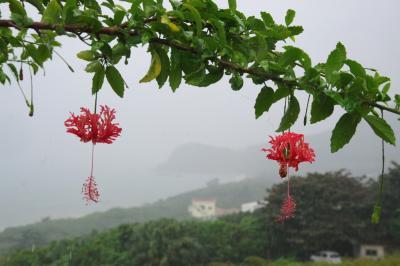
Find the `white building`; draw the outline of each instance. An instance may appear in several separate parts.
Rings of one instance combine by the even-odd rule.
[[[385,250],[384,246],[380,245],[361,245],[360,247],[359,256],[363,258],[369,258],[380,259],[384,257],[385,255]]]
[[[259,209],[265,206],[266,204],[266,202],[262,202],[256,201],[255,202],[251,202],[245,203],[241,205],[241,212],[249,212],[251,213],[258,209]]]
[[[216,199],[214,198],[200,199],[193,198],[195,199],[192,199],[192,204],[188,207],[188,211],[189,211],[192,217],[202,219],[212,219],[216,217]]]

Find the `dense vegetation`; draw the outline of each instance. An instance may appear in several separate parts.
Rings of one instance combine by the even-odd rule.
[[[53,220],[45,219],[41,222],[30,225],[6,229],[0,235],[0,255],[11,249],[31,249],[33,244],[37,247],[48,245],[51,241],[80,236],[89,234],[93,230],[99,231],[112,228],[125,223],[144,222],[163,218],[186,219],[190,218],[187,209],[193,197],[217,197],[217,207],[228,208],[239,208],[242,203],[260,200],[265,196],[265,187],[269,186],[264,177],[258,177],[230,183],[220,184],[211,182],[207,187],[178,195],[173,197],[140,207],[126,208],[117,208],[104,212],[95,213],[76,219],[61,219]]]
[[[296,217],[284,224],[276,223],[275,218],[279,211],[280,203],[286,184],[274,185],[266,199],[270,202],[264,209],[252,214],[243,213],[238,215],[229,216],[217,221],[179,221],[168,219],[123,225],[101,233],[93,233],[89,236],[55,242],[47,247],[33,251],[17,251],[3,258],[3,265],[142,265],[206,265],[212,262],[221,262],[215,265],[231,265],[226,263],[249,265],[258,265],[253,260],[262,263],[263,259],[277,259],[281,257],[289,257],[305,259],[313,252],[323,249],[334,249],[347,256],[352,256],[355,249],[362,243],[381,243],[390,249],[400,246],[400,195],[392,192],[400,190],[400,165],[394,164],[386,176],[386,188],[384,198],[384,211],[382,215],[382,224],[372,225],[369,218],[374,199],[371,193],[377,186],[376,181],[352,177],[343,171],[321,174],[313,173],[305,177],[293,178],[293,194],[298,202],[298,211]],[[392,258],[386,265],[392,265],[396,259]],[[352,262],[347,265],[360,265],[359,262]]]

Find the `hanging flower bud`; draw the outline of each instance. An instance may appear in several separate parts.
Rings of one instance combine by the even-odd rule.
[[[22,64],[21,65],[19,72],[19,79],[21,82],[24,78]]]
[[[281,164],[279,170],[279,174],[281,178],[283,178],[287,176],[287,164]]]

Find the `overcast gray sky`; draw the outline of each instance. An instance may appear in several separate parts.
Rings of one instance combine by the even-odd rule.
[[[182,184],[173,184],[163,177],[150,176],[146,172],[165,160],[174,149],[181,144],[193,142],[238,149],[263,142],[278,127],[283,107],[275,107],[266,115],[258,120],[254,119],[253,104],[259,88],[247,81],[240,92],[231,91],[226,78],[207,88],[199,88],[182,85],[175,94],[167,86],[159,91],[156,83],[142,84],[137,83],[147,70],[150,59],[143,48],[133,50],[129,65],[119,67],[130,88],[121,101],[106,84],[99,96],[99,103],[114,107],[118,110],[117,119],[123,129],[122,135],[113,145],[97,145],[95,164],[95,174],[101,189],[103,202],[86,207],[80,196],[81,185],[89,173],[90,144],[81,144],[76,137],[66,134],[63,124],[70,111],[77,112],[81,106],[93,107],[93,98],[90,91],[92,77],[83,71],[86,62],[76,59],[76,53],[86,48],[77,40],[59,38],[64,46],[58,50],[77,71],[72,74],[57,57],[46,65],[46,76],[41,73],[34,78],[35,92],[35,117],[29,118],[22,98],[15,85],[0,87],[0,122],[1,126],[0,143],[0,228],[36,221],[45,216],[59,217],[76,216],[117,206],[131,206],[154,200],[198,184],[192,180],[181,180]],[[297,38],[296,45],[308,52],[315,63],[325,60],[338,41],[343,42],[350,57],[369,67],[375,67],[382,74],[392,78],[393,93],[399,93],[400,78],[399,73],[400,37],[398,33],[400,2],[395,0],[376,1],[372,0],[334,1],[309,0],[305,1],[273,0],[237,0],[238,9],[249,15],[258,15],[260,11],[269,11],[277,21],[283,22],[286,11],[290,7],[297,12],[295,23],[304,27],[304,33]],[[300,123],[293,129],[308,134],[312,134],[331,129],[337,119],[337,115],[325,122],[304,128]],[[227,6],[227,0],[218,0],[220,6]]]

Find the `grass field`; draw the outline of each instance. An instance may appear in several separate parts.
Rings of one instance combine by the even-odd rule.
[[[344,266],[400,266],[400,253],[395,255],[386,257],[383,259],[378,260],[370,259],[344,259],[341,264],[320,263],[310,262],[297,262],[293,260],[287,259],[281,259],[273,262],[269,262],[261,258],[257,257],[249,257],[242,263],[237,265],[226,263],[211,263],[207,266],[331,266],[335,265]]]
[[[383,259],[378,260],[368,259],[344,259],[342,263],[336,265],[345,266],[400,266],[400,255],[395,255],[397,256],[389,256]],[[333,265],[335,264],[324,263],[320,263],[306,262],[308,263],[294,262],[287,261],[281,260],[283,261],[272,262],[274,263],[267,263],[263,265],[274,266],[324,266]]]

